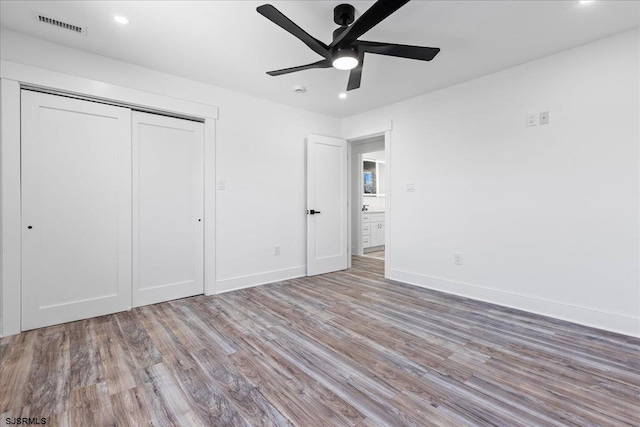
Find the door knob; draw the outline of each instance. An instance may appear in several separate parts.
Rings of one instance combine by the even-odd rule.
[[[30,229],[34,228],[31,226],[26,227],[29,229]]]

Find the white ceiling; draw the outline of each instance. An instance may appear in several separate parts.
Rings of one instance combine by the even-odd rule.
[[[585,5],[576,1],[412,1],[360,38],[365,40],[440,47],[441,53],[431,62],[425,62],[366,54],[361,88],[350,92],[345,100],[338,99],[338,93],[345,91],[349,72],[332,69],[310,70],[277,77],[267,76],[266,71],[315,62],[321,58],[298,40],[257,13],[255,8],[266,1],[2,1],[0,24],[6,28],[75,48],[297,107],[337,117],[345,117],[452,85],[640,26],[640,1],[596,1]],[[332,9],[343,1],[271,1],[273,5],[313,36],[329,44],[335,26]],[[56,18],[88,28],[86,37],[38,23],[31,16],[31,10],[51,15]],[[374,1],[355,1],[357,19]],[[127,27],[115,23],[112,17],[116,14],[126,16],[131,22]],[[308,90],[303,95],[292,92],[294,85],[304,85]]]

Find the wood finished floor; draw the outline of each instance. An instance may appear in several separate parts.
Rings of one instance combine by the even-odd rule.
[[[369,252],[364,254],[365,257],[371,257],[379,259],[384,260],[385,256],[385,251],[383,250],[378,250],[380,251],[375,251]]]
[[[32,331],[0,340],[0,422],[16,417],[47,417],[47,425],[94,426],[140,426],[145,425],[226,426],[382,426],[640,426],[640,340],[384,280],[381,261],[369,258],[354,258],[352,270],[310,278],[304,278],[208,297],[201,296],[135,309],[131,311]]]

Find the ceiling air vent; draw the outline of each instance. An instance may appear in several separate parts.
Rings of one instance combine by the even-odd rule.
[[[82,35],[86,35],[86,27],[84,27],[66,22],[38,12],[32,11],[33,19],[40,23],[47,24],[55,27],[73,32]]]

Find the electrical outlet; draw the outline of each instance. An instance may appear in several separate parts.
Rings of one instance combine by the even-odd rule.
[[[274,256],[276,256],[280,255],[280,246],[278,245],[276,245],[274,249]]]
[[[455,254],[454,255],[454,263],[457,265],[463,265],[462,254],[457,253]]]
[[[225,190],[226,188],[226,184],[225,180],[219,180],[218,183],[218,190]]]
[[[528,113],[526,117],[526,126],[529,127],[535,126],[537,125],[536,118],[537,120],[536,113]]]
[[[542,111],[539,115],[539,123],[540,125],[544,125],[549,124],[549,112],[547,111],[543,112]]]

